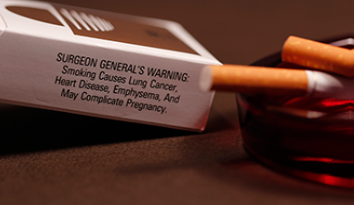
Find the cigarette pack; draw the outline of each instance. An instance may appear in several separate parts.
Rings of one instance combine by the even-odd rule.
[[[0,5],[0,96],[1,102],[111,119],[148,124],[192,131],[202,131],[205,127],[214,94],[200,91],[198,81],[200,73],[204,65],[216,65],[220,63],[187,32],[177,23],[169,21],[114,13],[51,3],[32,1],[13,1],[1,0]]]

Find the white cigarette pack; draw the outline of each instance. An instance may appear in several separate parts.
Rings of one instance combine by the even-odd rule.
[[[0,102],[61,111],[91,116],[167,127],[195,131],[202,131],[205,127],[213,97],[213,93],[207,93],[200,91],[198,81],[201,70],[204,65],[221,64],[177,23],[170,21],[126,15],[58,4],[35,1],[12,1],[1,0],[0,8]]]

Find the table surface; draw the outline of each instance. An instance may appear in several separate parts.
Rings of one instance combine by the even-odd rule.
[[[38,109],[4,105],[0,105],[0,119],[3,136],[0,140],[0,204],[155,204],[334,204],[352,204],[354,200],[354,190],[326,186],[294,178],[265,167],[254,159],[244,150],[239,130],[234,93],[217,92],[212,106],[207,128],[204,133],[196,133],[131,123],[108,120]],[[180,0],[176,1],[154,0],[103,0],[97,1],[75,0],[53,0],[56,2],[122,13],[172,20],[180,23],[222,63],[249,64],[262,57],[280,50],[283,42],[290,34],[313,39],[321,39],[326,37],[354,33],[354,1],[332,0],[313,1],[295,0],[248,1],[244,0]]]

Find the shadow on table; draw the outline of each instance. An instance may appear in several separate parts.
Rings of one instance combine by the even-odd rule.
[[[84,116],[53,111],[26,107],[5,105],[0,104],[0,120],[2,131],[2,135],[0,139],[0,155],[56,149],[67,148],[71,147],[131,141],[153,139],[164,137],[170,137],[189,134],[189,132],[140,124],[104,119]]]

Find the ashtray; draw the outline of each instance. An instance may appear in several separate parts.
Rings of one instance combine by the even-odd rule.
[[[314,98],[307,96],[297,96],[291,95],[271,96],[262,92],[261,94],[237,94],[237,101],[240,127],[244,145],[248,152],[262,162],[270,167],[285,173],[305,179],[324,184],[342,187],[354,188],[354,99],[320,98]],[[281,52],[268,56],[254,63],[253,66],[293,68],[308,69],[289,63],[282,63]],[[333,39],[325,42],[329,44],[350,49],[354,47],[354,41],[352,36]],[[354,81],[354,78],[348,79]]]

